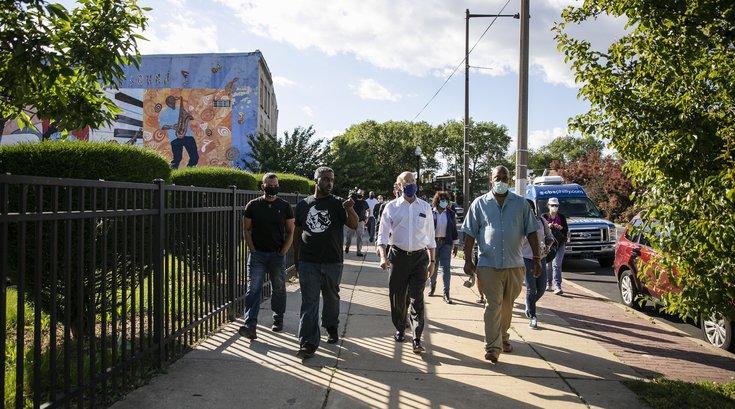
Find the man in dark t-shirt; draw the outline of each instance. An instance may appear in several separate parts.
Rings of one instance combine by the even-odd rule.
[[[269,274],[272,290],[271,305],[273,312],[273,321],[272,330],[277,333],[283,329],[283,319],[286,306],[285,271],[285,255],[292,244],[294,231],[294,214],[290,204],[277,196],[279,185],[277,176],[271,172],[263,176],[262,185],[264,195],[250,201],[245,207],[244,228],[244,235],[249,251],[247,266],[248,276],[244,315],[245,325],[239,328],[239,334],[252,340],[257,338],[256,331],[261,300],[261,293],[266,273]]]
[[[316,192],[297,203],[295,224],[296,230],[294,246],[302,297],[298,335],[300,346],[297,356],[304,359],[313,357],[320,343],[319,316],[319,300],[320,290],[323,298],[322,325],[328,332],[328,343],[338,343],[339,305],[339,288],[343,267],[342,241],[344,225],[356,229],[358,217],[353,208],[354,202],[350,199],[344,200],[331,194],[334,182],[334,171],[327,167],[319,167],[315,172]]]
[[[361,189],[357,189],[354,200],[355,203],[353,207],[358,217],[358,224],[357,229],[345,228],[345,254],[349,253],[349,249],[351,244],[352,236],[356,236],[356,255],[359,257],[365,256],[362,252],[362,242],[365,225],[368,214],[369,205],[364,198],[364,191]]]

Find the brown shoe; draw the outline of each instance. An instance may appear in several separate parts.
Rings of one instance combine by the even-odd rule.
[[[492,362],[490,363],[496,364],[498,361],[500,353],[494,350],[490,350],[492,351],[487,351],[484,356],[485,360],[488,360]]]
[[[513,351],[513,347],[511,343],[508,341],[503,341],[502,346],[502,348],[503,352],[507,353],[511,353]]]

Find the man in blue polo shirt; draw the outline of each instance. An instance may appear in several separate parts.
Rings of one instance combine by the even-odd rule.
[[[490,192],[475,199],[466,213],[462,228],[464,235],[464,254],[471,254],[476,240],[479,248],[479,256],[476,267],[471,257],[465,257],[464,272],[469,275],[477,274],[481,291],[486,300],[484,315],[485,329],[485,359],[493,363],[497,362],[501,352],[511,353],[514,347],[510,344],[508,330],[510,326],[514,301],[520,293],[525,275],[525,266],[522,254],[522,238],[526,237],[533,250],[532,268],[536,277],[541,275],[541,259],[536,232],[537,223],[525,199],[509,191],[509,171],[503,166],[494,167],[490,181],[492,188]]]

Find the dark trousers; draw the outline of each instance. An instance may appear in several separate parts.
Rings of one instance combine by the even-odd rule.
[[[171,142],[171,146],[173,157],[171,164],[172,169],[178,169],[183,156],[183,149],[186,149],[189,158],[188,167],[193,167],[197,165],[199,158],[195,139],[192,137],[175,138]]]
[[[413,339],[420,339],[424,328],[424,297],[423,292],[428,276],[428,256],[426,250],[414,252],[410,255],[397,248],[393,247],[388,255],[392,266],[389,279],[389,293],[392,321],[397,331],[402,332],[406,329],[407,308],[409,324],[413,331]]]
[[[376,222],[375,217],[371,216],[370,216],[367,221],[367,227],[369,235],[369,241],[372,242],[375,240],[376,226]]]

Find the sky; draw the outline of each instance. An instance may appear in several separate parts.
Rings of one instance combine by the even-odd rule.
[[[300,127],[313,126],[316,138],[334,138],[352,125],[367,121],[425,121],[436,126],[451,119],[462,120],[464,109],[465,9],[475,14],[514,14],[520,12],[520,0],[340,0],[138,0],[139,5],[154,8],[148,14],[149,25],[142,35],[149,39],[138,44],[141,54],[242,52],[261,51],[271,72],[279,111],[278,134]],[[557,50],[551,29],[571,0],[531,0],[528,146],[533,149],[547,144],[555,137],[567,134],[567,119],[585,111],[588,104],[577,99],[578,88],[562,54]],[[518,123],[519,20],[511,18],[478,18],[470,18],[470,47],[476,44],[471,56],[470,85],[469,115],[476,121],[493,122],[507,127],[515,145]],[[608,42],[620,28],[615,22],[601,19],[584,35]],[[446,85],[442,86],[458,66]]]

